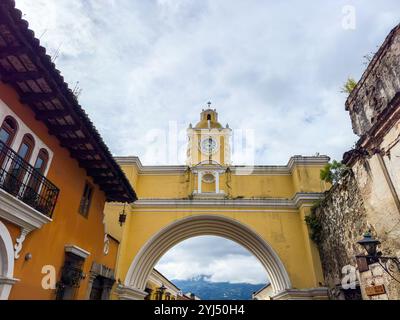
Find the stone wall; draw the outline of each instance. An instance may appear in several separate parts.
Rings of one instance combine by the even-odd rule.
[[[365,209],[363,200],[353,173],[350,171],[345,175],[341,181],[337,184],[327,193],[325,198],[315,212],[317,220],[321,228],[318,246],[319,248],[326,286],[330,289],[330,298],[335,299],[344,299],[343,292],[340,290],[342,277],[342,268],[347,265],[356,265],[355,256],[361,252],[357,242],[362,236],[365,231],[370,227],[367,222]]]
[[[378,119],[380,115],[384,113],[386,108],[390,107],[391,102],[400,90],[400,24],[392,30],[379,50],[375,55],[356,87],[350,95],[346,103],[346,109],[349,110],[352,121],[353,130],[357,135],[361,136],[368,132]]]
[[[357,268],[356,256],[365,254],[361,246],[357,244],[367,230],[371,230],[373,236],[379,239],[382,243],[378,248],[385,256],[399,256],[398,232],[400,228],[398,212],[393,210],[390,201],[383,196],[379,202],[379,198],[370,198],[379,189],[386,189],[385,182],[381,180],[382,176],[370,168],[370,164],[362,165],[360,161],[342,179],[338,184],[331,188],[324,199],[314,212],[320,228],[318,243],[324,276],[325,284],[329,289],[330,299],[347,299],[351,292],[343,289],[341,284],[343,276],[342,268],[349,265],[354,267],[356,279],[363,299],[378,300],[392,299],[396,300],[400,299],[400,284],[387,274],[379,264],[371,264],[368,271],[360,273]],[[382,284],[385,286],[386,293],[378,296],[367,296],[365,287]],[[400,281],[400,273],[396,266],[389,264],[391,274]],[[379,210],[373,209],[379,206]]]

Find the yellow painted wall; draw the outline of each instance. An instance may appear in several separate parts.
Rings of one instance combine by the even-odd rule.
[[[313,272],[313,264],[309,257],[307,240],[308,236],[304,234],[302,226],[304,222],[298,212],[273,212],[269,213],[257,212],[252,213],[246,212],[242,213],[238,210],[232,209],[232,213],[220,212],[210,212],[207,214],[216,214],[230,217],[239,221],[252,229],[257,233],[265,240],[269,242],[282,260],[288,272],[294,288],[309,288],[318,286],[318,282]],[[160,230],[176,220],[196,214],[189,212],[132,212],[128,218],[125,231],[123,244],[120,251],[121,256],[120,265],[118,271],[118,277],[123,280],[135,256],[142,246],[155,234]]]
[[[240,168],[224,163],[225,149],[230,150],[229,145],[225,145],[230,134],[230,129],[224,129],[217,123],[213,124],[216,129],[210,131],[222,138],[219,142],[220,150],[211,158],[224,166],[220,166],[206,162],[197,167],[198,162],[193,161],[193,155],[207,161],[199,151],[200,131],[208,125],[203,121],[197,126],[188,130],[189,142],[188,149],[192,166],[178,168],[174,171],[167,167],[142,167],[137,160],[121,159],[121,165],[137,192],[139,200],[164,199],[188,200],[184,207],[166,203],[161,207],[152,206],[146,202],[146,206],[134,205],[130,208],[125,226],[117,231],[122,235],[118,267],[118,277],[123,281],[133,260],[141,248],[159,231],[179,219],[200,214],[224,216],[235,220],[250,228],[271,245],[282,261],[289,275],[293,288],[300,289],[319,287],[323,279],[318,252],[314,243],[310,240],[309,231],[304,219],[309,212],[312,202],[299,204],[299,207],[275,206],[268,207],[224,206],[204,207],[201,203],[202,199],[227,199],[235,201],[254,199],[270,199],[291,200],[299,193],[321,193],[329,187],[320,181],[320,171],[328,160],[325,156],[322,160],[314,158],[296,158],[290,166],[257,166],[254,171],[246,174],[239,174]],[[225,194],[211,195],[215,190],[215,184],[202,183],[202,194],[198,196],[198,179],[197,170],[206,173],[215,169],[221,171],[219,178],[219,188]],[[115,204],[106,208],[106,220],[110,223],[115,223],[116,212],[123,208]],[[207,129],[203,133],[202,138],[207,138]],[[203,111],[202,118],[207,111]]]

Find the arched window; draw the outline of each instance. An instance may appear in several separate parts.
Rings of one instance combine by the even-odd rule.
[[[43,175],[47,167],[48,159],[49,161],[49,156],[48,152],[44,149],[40,149],[39,153],[34,165],[34,169]]]
[[[32,152],[33,149],[35,144],[34,139],[30,134],[25,134],[23,138],[20,146],[18,151],[18,155],[24,160],[27,162],[29,162]]]
[[[35,143],[33,137],[29,134],[25,134],[23,138],[20,146],[18,150],[18,157],[14,157],[12,161],[11,167],[6,181],[7,187],[7,191],[13,195],[17,195],[20,191],[21,186],[24,180],[26,174],[28,170],[28,166],[25,162],[29,162]]]
[[[43,181],[43,176],[48,164],[49,157],[48,153],[45,149],[41,149],[38,155],[34,165],[34,171],[30,173],[29,181],[25,191],[24,198],[27,199],[25,198],[31,199],[36,197],[37,196],[37,192],[39,191]]]
[[[211,120],[211,114],[207,114],[207,120]]]
[[[4,143],[6,145],[10,147],[12,143],[14,138],[17,131],[17,125],[16,120],[9,116],[7,116],[3,122],[0,129],[0,141]]]

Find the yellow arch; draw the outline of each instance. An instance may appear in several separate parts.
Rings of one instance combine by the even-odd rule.
[[[156,234],[143,246],[135,257],[130,267],[125,280],[125,286],[139,293],[144,291],[147,280],[153,268],[161,257],[171,248],[180,242],[193,237],[204,235],[210,235],[223,237],[233,241],[241,245],[250,251],[261,263],[264,267],[268,275],[275,293],[282,292],[292,287],[288,274],[282,262],[270,245],[253,230],[236,220],[225,216],[215,215],[195,215],[180,219],[172,223],[165,227]]]

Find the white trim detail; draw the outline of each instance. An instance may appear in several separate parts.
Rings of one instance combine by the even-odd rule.
[[[287,165],[260,165],[248,166],[234,165],[227,167],[219,166],[223,169],[230,168],[232,174],[239,175],[290,175],[296,166],[323,166],[330,161],[329,157],[324,155],[314,156],[305,156],[297,155],[290,158]],[[183,174],[190,170],[190,166],[180,165],[168,165],[164,166],[158,165],[144,166],[138,156],[128,156],[124,157],[116,157],[114,158],[119,165],[126,165],[124,166],[132,165],[136,166],[138,170],[138,174],[153,175]]]
[[[13,242],[10,234],[6,226],[0,221],[0,283],[0,300],[7,300],[8,298],[13,284],[19,280],[13,278],[14,268],[14,255]]]
[[[110,245],[110,241],[108,237],[108,234],[105,234],[104,239],[104,244],[103,251],[104,255],[108,255],[109,253]]]
[[[229,207],[252,208],[256,207],[269,208],[275,208],[279,207],[284,208],[297,209],[303,206],[312,206],[314,201],[321,199],[324,193],[298,193],[291,199],[276,198],[250,199],[208,199],[210,198],[189,200],[179,199],[142,199],[138,200],[132,204],[132,209],[150,207],[176,207],[180,208],[203,207],[207,207],[220,208]]]
[[[272,286],[275,293],[281,292],[291,288],[291,282],[284,266],[280,259],[271,246],[252,229],[236,220],[222,216],[216,215],[195,215],[177,220],[161,230],[156,234],[143,246],[135,257],[126,276],[124,286],[135,292],[144,292],[146,283],[155,265],[162,256],[171,248],[182,241],[194,237],[204,235],[211,235],[223,237],[231,240],[241,245],[250,251],[259,260],[266,270]],[[130,298],[123,294],[119,296],[122,299]]]
[[[14,247],[15,251],[15,259],[19,259],[19,253],[21,252],[23,243],[27,235],[33,230],[40,229],[43,225],[52,221],[52,218],[47,217],[15,197],[0,188],[0,217],[20,227],[20,236],[16,239],[16,243]]]
[[[65,252],[69,252],[84,259],[86,259],[90,254],[91,253],[75,245],[65,245]]]
[[[22,228],[21,229],[20,236],[16,239],[16,243],[14,246],[14,256],[16,260],[19,259],[21,250],[22,250],[23,243],[25,240],[25,239],[29,232],[29,230]]]
[[[317,287],[319,288],[301,289],[289,289],[281,292],[272,296],[272,300],[329,300],[328,292],[328,288],[324,287]]]
[[[13,141],[11,147],[14,151],[17,151],[22,141],[24,135],[28,134],[32,135],[35,141],[35,145],[32,151],[31,158],[30,156],[29,164],[33,166],[41,149],[45,149],[48,153],[49,157],[46,169],[43,175],[46,176],[51,165],[53,158],[54,154],[52,150],[30,129],[12,109],[0,98],[0,126],[6,117],[10,116],[16,120],[18,127],[18,131],[17,131]]]
[[[0,188],[0,217],[20,227],[28,230],[29,232],[36,229],[40,229],[43,225],[52,221],[52,219],[44,215],[39,212],[15,197]]]

